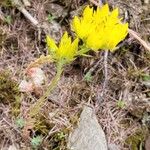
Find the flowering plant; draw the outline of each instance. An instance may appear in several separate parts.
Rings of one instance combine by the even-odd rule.
[[[57,84],[63,71],[63,69],[64,65],[70,63],[79,55],[85,55],[90,49],[95,51],[101,49],[113,51],[116,47],[118,43],[124,39],[128,33],[128,23],[123,24],[122,22],[121,24],[121,19],[118,18],[118,9],[116,9],[111,12],[110,13],[109,8],[107,4],[100,8],[98,7],[96,11],[88,6],[84,9],[82,17],[78,17],[76,16],[73,20],[71,25],[74,32],[76,33],[77,37],[72,43],[71,38],[72,37],[69,37],[67,32],[65,32],[60,41],[59,45],[57,46],[56,42],[49,36],[46,37],[46,41],[49,53],[48,56],[44,56],[39,59],[34,63],[31,64],[29,68],[32,66],[37,66],[38,64],[45,63],[44,59],[45,60],[48,61],[47,58],[50,58],[50,61],[52,61],[56,62],[57,68],[57,72],[54,78],[51,82],[43,96],[34,104],[36,105],[31,106],[29,115],[30,117],[31,118],[38,113],[40,109],[43,105],[50,92],[52,91]],[[79,38],[83,40],[83,45],[80,46],[80,50],[78,50],[78,44]]]
[[[88,6],[84,9],[83,15],[84,16],[80,17],[75,16],[72,23],[72,27],[77,36],[83,40],[87,46],[93,50],[104,49],[108,50],[113,51],[118,43],[124,39],[128,33],[128,23],[123,24],[122,22],[121,24],[121,19],[118,18],[118,9],[116,9],[111,12],[110,13],[109,8],[107,4],[100,8],[98,6],[97,10],[94,10]]]
[[[59,46],[57,46],[54,40],[49,36],[46,37],[46,41],[48,48],[49,53],[53,58],[56,62],[68,63],[74,60],[76,55],[77,55],[78,45],[78,38],[76,38],[71,44],[71,37],[69,37],[67,32],[66,31],[61,39]]]

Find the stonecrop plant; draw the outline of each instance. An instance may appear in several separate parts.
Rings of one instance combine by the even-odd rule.
[[[114,51],[118,43],[122,41],[126,36],[128,33],[128,23],[122,23],[120,18],[119,17],[118,9],[114,9],[111,13],[107,4],[100,8],[98,7],[95,11],[93,7],[88,6],[84,9],[82,17],[75,16],[71,24],[71,26],[77,37],[72,42],[71,37],[69,37],[67,32],[65,32],[61,39],[59,44],[55,44],[57,43],[48,35],[47,34],[46,41],[47,45],[49,54],[46,56],[41,57],[40,59],[31,65],[30,66],[38,65],[36,64],[39,62],[43,62],[45,63],[44,59],[50,58],[52,61],[56,63],[57,72],[54,78],[49,85],[46,92],[44,94],[29,110],[29,118],[31,118],[37,114],[38,114],[46,99],[57,84],[61,76],[61,74],[65,65],[72,62],[77,56],[82,55],[84,56],[90,50],[98,51],[99,50],[107,50]],[[79,39],[83,40],[83,45],[78,46],[79,44]]]
[[[78,43],[79,39],[77,37],[72,43],[71,38],[72,37],[69,37],[67,32],[65,32],[60,41],[59,46],[57,46],[56,42],[49,36],[46,37],[46,41],[48,49],[49,54],[46,56],[41,58],[40,61],[36,61],[35,63],[33,63],[30,65],[29,66],[37,66],[37,62],[42,62],[44,63],[46,62],[42,60],[49,58],[47,57],[49,56],[50,60],[56,63],[57,72],[55,76],[51,82],[52,83],[48,86],[47,90],[41,98],[32,106],[31,106],[29,114],[30,118],[31,118],[39,112],[49,94],[54,88],[57,84],[60,78],[62,71],[63,73],[63,68],[65,64],[67,64],[71,62],[77,57],[78,53]],[[30,68],[32,67],[28,67]]]
[[[59,44],[59,46],[57,46],[55,41],[49,36],[46,37],[46,42],[48,47],[48,51],[49,53],[52,57],[55,62],[60,62],[64,64],[68,63],[74,60],[77,55],[78,47],[78,43],[79,39],[77,37],[72,43],[71,41],[71,37],[69,37],[67,32],[65,32]]]
[[[87,6],[84,10],[82,17],[77,17],[76,15],[72,22],[72,28],[78,37],[83,40],[87,47],[91,48],[93,50],[97,50],[101,49],[113,51],[115,50],[117,44],[125,38],[128,33],[128,23],[123,24],[119,18],[118,16],[119,16],[118,8],[117,8],[111,12],[110,11],[108,6],[107,4],[100,8],[99,7],[95,10]]]

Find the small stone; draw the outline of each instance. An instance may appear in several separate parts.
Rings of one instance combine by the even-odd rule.
[[[33,90],[33,84],[32,83],[25,81],[27,80],[22,80],[20,84],[19,83],[19,88],[20,92],[32,92]]]
[[[18,150],[14,145],[10,145],[8,149],[9,150]]]
[[[115,144],[109,144],[108,146],[108,150],[120,150],[120,148]]]
[[[92,108],[85,106],[81,114],[80,121],[78,127],[70,134],[68,144],[68,149],[73,150],[108,150],[105,135],[100,125],[97,120],[96,116]]]

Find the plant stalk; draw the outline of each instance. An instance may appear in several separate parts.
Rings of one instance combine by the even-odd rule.
[[[44,104],[47,99],[48,95],[49,97],[50,92],[52,92],[52,91],[56,86],[57,85],[63,70],[63,66],[62,63],[59,63],[57,67],[57,72],[55,76],[49,86],[48,86],[47,90],[41,98],[33,105],[29,108],[29,118],[31,118],[35,116],[37,114],[38,114],[41,108]]]

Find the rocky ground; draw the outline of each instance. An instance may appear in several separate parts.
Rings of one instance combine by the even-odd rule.
[[[77,58],[72,64],[67,66],[64,71],[58,86],[49,97],[40,114],[37,115],[34,127],[28,126],[28,130],[23,130],[24,120],[25,115],[28,109],[44,92],[55,73],[56,69],[52,63],[48,63],[42,67],[46,80],[42,88],[36,91],[24,93],[19,91],[18,87],[21,81],[26,78],[25,71],[26,67],[33,61],[41,56],[47,54],[47,49],[45,41],[46,34],[50,34],[58,42],[63,32],[67,30],[72,35],[74,34],[70,30],[70,23],[73,16],[81,14],[84,7],[89,4],[96,8],[98,1],[68,0],[39,0],[29,1],[23,0],[21,5],[22,7],[5,0],[0,0],[0,140],[0,149],[5,150],[14,148],[18,150],[24,150],[37,149],[44,150],[48,149],[53,150],[67,150],[68,134],[77,126],[82,109],[84,105],[90,105],[94,110],[97,116],[98,121],[106,135],[107,142],[110,150],[150,150],[150,52],[146,46],[129,34],[124,41],[118,45],[118,49],[113,53],[109,52],[107,60],[108,62],[108,74],[107,79],[108,83],[106,87],[104,97],[101,97],[101,93],[104,92],[102,88],[104,83],[104,50],[97,53],[90,53],[91,57]],[[131,29],[137,32],[139,37],[147,43],[150,43],[150,0],[108,0],[101,3],[108,3],[111,9],[118,7],[123,21],[128,22]],[[36,20],[29,20],[22,11],[24,7]],[[92,68],[94,68],[91,76],[84,76]]]

